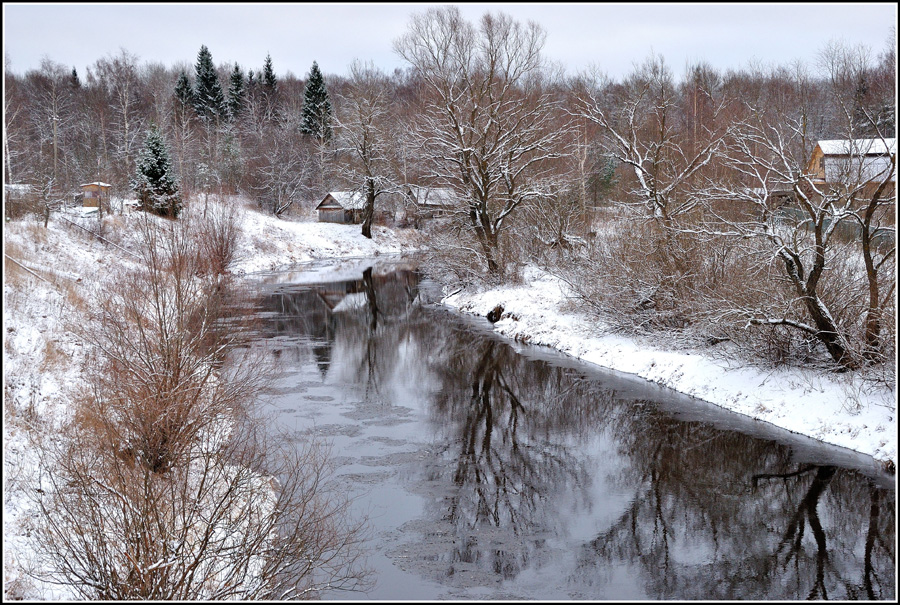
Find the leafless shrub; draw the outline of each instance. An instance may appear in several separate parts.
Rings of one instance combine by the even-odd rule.
[[[360,547],[364,525],[347,516],[349,501],[329,478],[327,451],[314,442],[299,446],[269,434],[252,413],[253,400],[269,376],[260,356],[245,354],[223,363],[241,330],[220,330],[225,315],[223,281],[198,272],[201,263],[194,249],[193,230],[188,221],[161,221],[148,218],[140,222],[145,266],[118,277],[97,295],[95,316],[79,333],[97,354],[86,370],[87,387],[79,394],[75,415],[42,463],[45,481],[36,503],[41,513],[38,542],[44,562],[39,579],[66,585],[85,599],[283,599],[316,598],[324,588],[361,589],[367,586]]]
[[[182,463],[159,474],[115,451],[109,443],[73,426],[68,446],[55,450],[38,504],[44,521],[38,528],[38,543],[49,571],[40,580],[67,585],[83,599],[218,600],[318,598],[324,589],[364,589],[368,583],[361,555],[362,522],[348,521],[348,501],[328,474],[327,451],[314,443],[298,450],[295,444],[271,439],[260,426],[245,422],[240,425],[220,424],[192,443]]]
[[[234,204],[215,203],[207,206],[202,214],[191,212],[189,217],[195,231],[194,236],[197,242],[197,248],[201,263],[201,271],[214,275],[225,275],[235,258],[241,234],[241,225],[243,217],[242,210]],[[188,217],[183,216],[182,220]]]
[[[504,270],[491,272],[485,270],[483,256],[478,250],[479,245],[464,227],[452,222],[442,222],[440,226],[434,225],[429,228],[426,240],[429,248],[422,255],[422,267],[428,272],[437,276],[451,287],[475,285],[498,285],[502,283],[513,283],[517,280],[520,257],[516,256],[510,242],[505,238],[501,238],[501,243],[494,252],[498,265]]]

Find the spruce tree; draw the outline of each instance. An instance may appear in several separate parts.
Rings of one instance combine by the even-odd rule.
[[[268,53],[264,64],[263,77],[263,83],[270,94],[275,94],[277,91],[277,79],[273,69],[271,56]]]
[[[194,92],[188,76],[183,70],[180,74],[175,86],[174,95],[177,101],[180,105],[179,109],[182,109],[187,106],[194,107],[195,103]]]
[[[311,135],[321,141],[330,140],[332,133],[332,127],[333,113],[327,90],[325,86],[324,78],[315,61],[311,68],[304,96],[304,103],[301,116],[301,132]]]
[[[197,114],[204,119],[216,119],[226,116],[227,108],[224,96],[211,55],[207,47],[203,44],[199,52],[196,67],[196,85],[194,101]]]
[[[181,210],[182,204],[166,145],[157,126],[151,125],[138,159],[136,173],[131,182],[132,189],[138,194],[142,209],[164,216],[177,217]]]
[[[231,75],[228,100],[229,115],[233,118],[243,111],[245,100],[245,85],[243,73],[239,65],[236,63]]]
[[[80,80],[75,67],[73,67],[70,79],[72,88],[76,90],[81,88]]]

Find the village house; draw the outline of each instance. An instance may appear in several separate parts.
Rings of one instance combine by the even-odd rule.
[[[414,218],[417,223],[422,219],[429,219],[438,218],[446,215],[454,209],[456,197],[453,191],[448,188],[434,188],[409,185],[406,189],[407,202],[412,206]]]
[[[328,192],[316,208],[319,222],[325,222],[345,224],[357,224],[362,222],[365,198],[361,193],[344,191]]]
[[[871,196],[888,175],[891,180],[881,195],[882,198],[892,198],[895,192],[896,166],[891,167],[891,158],[896,156],[896,138],[889,139],[863,139],[823,140],[818,142],[812,153],[807,169],[813,183],[819,190],[840,189],[862,187],[858,194],[862,197]]]

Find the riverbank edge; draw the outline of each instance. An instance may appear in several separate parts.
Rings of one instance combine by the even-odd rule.
[[[547,274],[534,269],[526,277],[523,285],[475,291],[461,290],[444,297],[440,304],[461,313],[488,318],[495,332],[513,341],[549,347],[564,354],[599,367],[636,376],[692,397],[780,428],[871,457],[877,465],[896,478],[897,451],[896,388],[873,388],[857,377],[835,376],[812,370],[786,369],[763,370],[698,352],[654,347],[640,339],[602,332],[602,326],[573,310],[561,310],[569,300],[562,284]]]

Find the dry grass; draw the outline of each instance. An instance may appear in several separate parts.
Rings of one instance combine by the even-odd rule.
[[[68,362],[69,357],[59,345],[57,341],[53,340],[48,340],[45,344],[39,369],[40,372],[46,372],[59,370]]]

